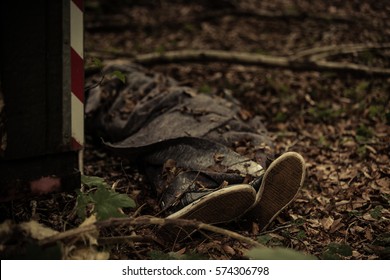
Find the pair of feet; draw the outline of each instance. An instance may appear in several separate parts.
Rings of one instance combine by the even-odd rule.
[[[172,218],[193,219],[210,224],[214,224],[228,222],[237,219],[241,217],[258,223],[261,230],[266,229],[269,224],[274,220],[276,216],[292,202],[302,186],[305,176],[305,162],[302,156],[294,152],[287,152],[272,162],[265,172],[260,186],[257,192],[250,184],[241,184],[233,185],[217,190],[202,197],[167,217]]]

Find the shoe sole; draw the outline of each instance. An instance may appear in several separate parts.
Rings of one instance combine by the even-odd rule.
[[[167,219],[181,219],[196,220],[203,223],[212,224],[224,223],[232,221],[242,216],[256,201],[256,192],[252,186],[247,184],[240,184],[238,185],[232,185],[209,194],[197,200],[167,217]],[[169,235],[169,239],[175,240],[184,238],[189,235],[194,228],[188,227],[182,227],[170,224],[171,225],[163,226],[159,231],[159,233],[166,237]]]
[[[303,184],[306,172],[305,162],[302,156],[295,152],[287,152],[279,157],[270,164],[265,173],[257,195],[256,202],[252,208],[248,212],[244,217],[258,222],[261,230],[265,230],[281,211],[285,209],[294,199],[297,195]]]

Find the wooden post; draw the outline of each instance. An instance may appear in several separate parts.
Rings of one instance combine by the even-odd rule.
[[[7,200],[35,192],[42,193],[59,189],[68,189],[80,186],[80,157],[83,144],[84,114],[83,103],[84,81],[83,56],[83,23],[82,0],[66,0],[58,1],[44,0],[24,1],[3,0],[0,5],[0,19],[1,23],[0,36],[0,87],[3,105],[0,110],[0,200]],[[53,185],[53,188],[39,188],[39,184]]]

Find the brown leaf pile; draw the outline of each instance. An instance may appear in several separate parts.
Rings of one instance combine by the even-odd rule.
[[[389,119],[389,78],[361,77],[329,73],[301,72],[216,63],[203,64],[172,64],[155,66],[153,70],[162,72],[207,94],[217,94],[229,99],[236,98],[243,104],[242,117],[260,115],[276,140],[276,154],[291,150],[300,152],[307,161],[308,174],[304,189],[294,204],[280,216],[268,233],[259,233],[255,226],[231,225],[235,229],[251,236],[260,235],[260,240],[269,245],[281,245],[304,251],[322,258],[372,259],[389,257],[389,239],[390,224],[389,202],[390,198],[389,175],[390,134]],[[109,53],[113,49],[131,54],[187,49],[216,49],[246,51],[266,54],[283,55],[313,47],[351,43],[390,42],[390,32],[384,3],[368,1],[318,1],[314,4],[310,1],[248,1],[238,3],[231,1],[215,1],[214,5],[201,1],[190,4],[166,1],[161,5],[137,5],[126,7],[124,12],[114,12],[117,19],[122,19],[120,26],[128,24],[136,28],[122,32],[94,29],[91,24],[100,22],[91,14],[87,23],[92,26],[87,37],[91,52]],[[237,255],[233,250],[240,251],[241,245],[225,243],[219,236],[217,240],[207,239],[200,244],[195,239],[193,244],[186,246],[213,258],[224,258]],[[390,57],[385,53],[371,52],[339,57],[335,60],[357,62],[367,65],[389,65]],[[305,13],[307,18],[266,18],[238,15],[242,9],[257,11],[295,11]],[[318,18],[321,13],[333,17],[342,16],[347,21],[324,21]],[[131,15],[132,21],[126,21],[125,15]],[[105,45],[106,38],[110,38],[110,46]]]

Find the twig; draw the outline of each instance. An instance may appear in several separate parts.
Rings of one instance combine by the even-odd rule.
[[[92,85],[85,87],[84,91],[86,92],[101,85],[102,85],[103,82],[105,78],[105,75],[102,75],[99,81],[96,83]]]
[[[318,60],[326,58],[332,55],[343,54],[347,54],[360,52],[379,49],[390,49],[390,43],[384,43],[380,44],[374,43],[368,43],[366,44],[354,44],[336,45],[317,47],[312,48],[297,52],[297,53],[291,56],[292,60],[296,60],[304,58],[308,58],[314,60]]]
[[[291,223],[287,223],[289,224],[282,225],[271,230],[261,232],[262,236],[263,235],[276,232],[277,231],[288,228],[293,226],[295,225]]]
[[[103,237],[99,238],[98,241],[99,245],[110,244],[118,243],[126,241],[127,242],[138,242],[155,243],[160,244],[158,245],[163,246],[164,244],[156,238],[152,236],[151,236],[129,235],[124,236]]]
[[[244,236],[232,231],[208,224],[203,223],[195,220],[178,219],[160,218],[149,216],[141,216],[136,218],[114,218],[103,221],[98,221],[93,224],[88,225],[80,227],[63,232],[57,234],[39,241],[39,245],[45,245],[49,244],[85,233],[104,228],[112,226],[127,225],[161,225],[159,226],[168,225],[177,225],[183,227],[193,227],[198,230],[205,230],[224,235],[255,247],[261,247],[265,246],[257,242],[250,238]]]

